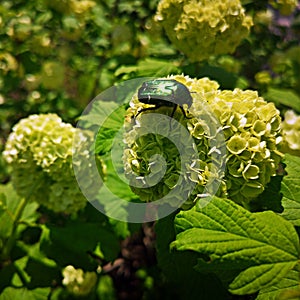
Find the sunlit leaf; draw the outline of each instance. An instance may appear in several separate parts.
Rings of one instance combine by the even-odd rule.
[[[47,288],[38,288],[33,290],[29,290],[25,288],[19,288],[7,287],[0,295],[0,300],[14,300],[18,299],[27,300],[43,300],[47,299],[51,289],[49,287]]]
[[[294,300],[299,299],[300,294],[299,277],[300,276],[299,271],[295,269],[291,270],[276,284],[266,288],[261,289],[256,300],[272,300],[276,299],[283,300],[288,300],[286,299]],[[291,295],[291,297],[287,297],[288,295]],[[292,295],[296,295],[293,298]],[[283,297],[285,295],[286,297]]]
[[[208,255],[213,263],[225,264],[229,262],[233,266],[242,262],[248,266],[233,280],[229,286],[229,290],[235,294],[250,294],[270,285],[275,284],[281,280],[295,265],[299,258],[300,251],[298,235],[291,223],[287,221],[283,218],[270,211],[258,213],[251,213],[233,202],[229,200],[214,197],[204,208],[196,208],[192,210],[184,212],[180,212],[177,216],[175,222],[179,233],[171,246],[180,251],[185,251],[189,250]]]

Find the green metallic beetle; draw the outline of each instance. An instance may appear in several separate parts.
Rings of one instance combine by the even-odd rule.
[[[145,104],[149,104],[156,105],[153,107],[145,108],[139,111],[136,117],[143,111],[149,110],[153,110],[163,106],[174,107],[171,116],[172,118],[178,106],[179,106],[183,113],[185,117],[187,117],[183,107],[184,104],[187,104],[188,108],[192,105],[193,100],[187,87],[183,84],[173,79],[155,79],[144,82],[138,91],[138,97],[139,101]]]

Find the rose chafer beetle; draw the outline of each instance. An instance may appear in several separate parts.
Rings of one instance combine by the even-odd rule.
[[[138,100],[143,103],[146,104],[154,105],[154,107],[145,108],[139,111],[136,117],[143,111],[152,110],[156,109],[163,106],[174,107],[171,116],[172,118],[178,106],[179,106],[185,117],[187,117],[183,107],[184,104],[187,104],[188,108],[192,105],[193,100],[191,96],[190,92],[187,87],[183,84],[173,79],[155,79],[144,82],[138,91]]]

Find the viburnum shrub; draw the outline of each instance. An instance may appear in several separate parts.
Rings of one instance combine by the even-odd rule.
[[[252,23],[252,18],[246,15],[244,9],[239,0],[219,0],[215,1],[211,0],[205,0],[201,1],[197,0],[190,1],[164,0],[159,3],[156,16],[156,20],[161,23],[172,43],[188,57],[193,61],[202,61],[214,55],[230,53],[234,52],[236,48],[244,38],[248,36]]]
[[[167,77],[185,84],[194,100],[185,117],[179,108],[174,115],[178,122],[187,129],[194,142],[199,156],[185,163],[186,168],[182,171],[178,150],[171,140],[161,135],[147,134],[149,127],[160,125],[151,123],[151,118],[143,120],[142,116],[146,114],[157,113],[170,115],[173,107],[161,107],[156,110],[144,110],[150,105],[141,103],[136,94],[132,99],[127,114],[125,141],[127,147],[124,152],[125,172],[130,181],[132,190],[139,195],[142,201],[153,201],[165,196],[174,188],[179,185],[183,195],[190,180],[196,183],[196,187],[182,207],[184,209],[188,209],[193,206],[202,193],[210,178],[221,181],[216,195],[230,198],[240,204],[247,206],[250,201],[262,193],[270,180],[275,174],[282,156],[278,148],[282,139],[280,133],[281,118],[278,111],[273,103],[267,103],[256,91],[236,89],[232,90],[220,90],[218,83],[207,78],[195,79],[180,75]],[[217,131],[223,134],[226,148],[225,173],[218,166],[211,155],[213,151],[218,151],[218,147],[222,147],[222,143],[215,141],[216,133],[210,130],[212,121],[214,116],[219,124]],[[152,186],[151,177],[154,182],[162,171],[162,163],[154,159],[154,154],[162,154],[166,162],[167,167],[161,182]],[[149,188],[142,188],[137,184],[145,176],[150,174]],[[174,126],[170,132],[170,136],[177,140],[181,139],[180,129]],[[208,105],[210,109],[209,112],[203,108]],[[181,174],[184,180],[177,181]],[[174,199],[169,204],[178,204]]]
[[[86,206],[86,198],[82,195],[73,172],[72,161],[73,147],[79,147],[80,151],[77,152],[83,157],[89,155],[89,149],[86,149],[86,142],[92,138],[88,131],[77,132],[81,129],[76,129],[70,124],[65,123],[55,114],[42,114],[38,115],[30,115],[28,118],[22,119],[13,127],[13,131],[9,136],[3,154],[4,158],[11,167],[11,179],[17,193],[31,201],[35,201],[56,212],[74,213]],[[93,176],[89,176],[89,166],[81,165],[79,171],[90,179],[85,181],[89,185],[92,181]],[[75,134],[81,137],[76,139],[76,144],[73,144]],[[96,193],[96,190],[90,190],[91,194]],[[102,168],[99,162],[100,169]]]

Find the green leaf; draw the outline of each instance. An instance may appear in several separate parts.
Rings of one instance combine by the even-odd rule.
[[[44,300],[48,299],[48,296],[51,290],[50,288],[39,288],[32,290],[28,290],[24,288],[19,288],[7,287],[0,295],[0,300],[14,300],[18,299],[27,300]]]
[[[12,228],[14,220],[14,214],[17,208],[20,201],[20,198],[16,193],[12,185],[10,184],[6,184],[8,185],[0,185],[0,193],[1,193],[5,196],[6,202],[6,208],[2,215],[1,214],[0,223],[0,237],[7,238],[11,233]]]
[[[300,112],[300,97],[292,90],[285,89],[269,88],[266,94],[264,95],[265,99],[273,102],[277,105],[281,104],[289,107],[299,112]]]
[[[117,69],[115,73],[115,76],[121,76],[119,75],[134,73],[136,77],[145,77],[149,76],[154,77],[161,77],[166,76],[173,73],[178,73],[178,67],[173,63],[169,61],[157,59],[149,58],[145,58],[144,60],[140,60],[137,65],[129,66],[122,66]]]
[[[97,293],[99,297],[99,299],[106,300],[115,300],[116,298],[114,286],[112,278],[108,275],[103,275],[105,276],[101,276],[97,288]]]
[[[95,223],[85,223],[78,220],[76,221],[69,221],[64,227],[60,227],[52,225],[43,226],[43,231],[41,239],[41,250],[46,254],[48,258],[55,260],[58,264],[64,266],[68,264],[85,269],[88,267],[93,267],[95,262],[93,262],[89,253],[91,253],[100,245],[101,252],[103,253],[105,260],[109,261],[116,258],[120,249],[119,248],[119,242],[114,233],[109,230],[105,224]]]
[[[39,243],[36,243],[32,245],[29,245],[21,241],[17,241],[17,243],[18,247],[27,253],[27,256],[31,259],[42,264],[47,267],[52,268],[56,267],[56,262],[46,257],[43,252],[41,252]]]
[[[132,192],[129,185],[126,181],[124,171],[123,164],[121,164],[122,154],[119,155],[120,164],[116,164],[116,158],[113,163],[111,158],[109,156],[108,160],[104,160],[105,164],[107,168],[105,184],[100,190],[97,199],[92,203],[96,208],[99,204],[101,208],[104,207],[105,214],[114,218],[120,220],[127,220],[128,213],[127,208],[127,202],[139,202],[138,196]],[[124,232],[119,232],[123,235],[128,233],[128,223],[119,223],[119,228]],[[121,205],[120,199],[124,200],[126,201],[122,201],[123,205]],[[113,225],[117,225],[118,221],[115,221]]]
[[[24,256],[19,259],[15,260],[13,263],[16,271],[12,278],[11,285],[16,287],[20,287],[27,286],[29,283],[31,279],[30,276],[25,270],[27,264],[30,257]]]
[[[31,202],[26,205],[21,217],[20,221],[18,222],[22,223],[26,223],[26,225],[33,225],[35,224],[37,219],[39,215],[37,212],[37,210],[39,206],[39,204],[34,202]]]
[[[260,291],[256,300],[273,300],[278,299],[282,300],[286,299],[294,300],[299,299],[300,294],[299,279],[300,276],[299,271],[294,268],[295,269],[289,271],[281,280],[274,285],[271,286],[260,290]],[[298,292],[298,297],[291,297],[287,298],[288,295],[293,294]],[[282,297],[285,295],[286,297]]]
[[[127,106],[129,102],[138,89],[141,85],[146,79],[144,78],[136,78],[136,79],[123,82],[117,84],[107,89],[94,98],[87,112],[83,114],[80,118],[80,126],[86,129],[91,128],[89,127],[97,126],[97,132],[100,125],[106,128],[116,129],[119,128],[123,125],[125,112]]]
[[[122,127],[124,123],[124,119],[126,110],[125,109],[125,105],[122,105],[112,112],[104,122],[99,129],[96,140],[95,148],[95,152],[100,155],[103,155],[110,151],[112,147],[116,134],[119,132]]]
[[[177,216],[175,221],[178,232],[176,239],[172,244],[172,247],[180,251],[184,251],[191,250],[209,256],[212,263],[230,263],[233,265],[248,262],[248,267],[237,276],[229,286],[230,293],[239,294],[248,294],[256,292],[262,288],[280,281],[296,264],[300,254],[299,241],[298,236],[292,224],[281,217],[270,211],[255,213],[251,213],[230,200],[214,197],[205,207],[201,208],[197,206],[192,210],[180,212]]]
[[[283,162],[286,164],[286,169],[287,175],[283,179],[281,186],[281,193],[283,194],[282,203],[283,208],[284,206],[284,210],[281,215],[281,216],[290,221],[294,226],[300,226],[300,176],[299,178],[300,170],[300,157],[293,156],[289,154],[286,154]]]
[[[0,237],[4,238],[4,239],[9,237],[11,233],[14,222],[15,216],[15,212],[16,212],[21,200],[10,183],[6,185],[0,185],[0,189],[1,201],[2,205],[0,211],[1,216],[0,221]],[[31,202],[26,205],[24,210],[19,221],[19,222],[27,225],[35,223],[39,215],[35,212],[39,206],[36,202]]]
[[[80,118],[80,122],[85,125],[84,128],[88,128],[96,125],[101,126],[110,115],[112,113],[118,108],[118,104],[111,99],[111,101],[101,101],[96,100],[92,102],[92,106],[91,111],[88,112],[88,114],[82,115]]]

